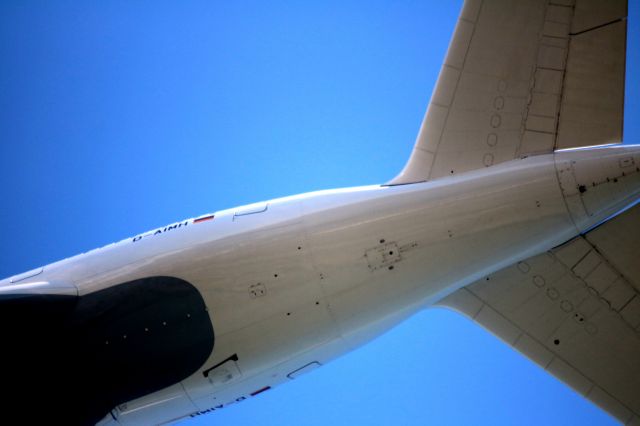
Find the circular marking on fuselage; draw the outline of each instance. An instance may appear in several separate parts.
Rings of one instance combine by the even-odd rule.
[[[522,262],[518,262],[517,267],[522,273],[528,273],[530,270],[531,269],[529,264],[527,262],[521,261]]]
[[[562,300],[560,304],[560,308],[565,312],[571,312],[573,309],[573,305],[570,301],[566,300]]]
[[[497,114],[493,114],[495,115],[492,115],[490,122],[491,127],[496,128],[498,128],[501,124],[501,116]]]
[[[545,281],[544,277],[543,277],[539,275],[534,275],[533,278],[533,284],[540,288],[544,286],[546,282]]]
[[[493,147],[497,144],[498,140],[498,137],[496,133],[490,133],[487,137],[487,145],[491,147]]]

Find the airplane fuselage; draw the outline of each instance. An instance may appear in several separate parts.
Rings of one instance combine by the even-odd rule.
[[[539,254],[568,240],[634,201],[638,191],[611,198],[596,197],[590,208],[579,212],[572,202],[575,197],[607,190],[594,184],[602,173],[616,175],[616,171],[593,170],[589,158],[615,168],[623,158],[635,158],[634,164],[640,164],[637,153],[626,148],[603,148],[535,156],[429,182],[392,186],[372,186],[311,193],[249,205],[179,222],[48,266],[26,278],[0,281],[4,294],[17,294],[29,287],[36,293],[53,292],[81,299],[132,282],[151,284],[150,277],[177,279],[194,287],[204,303],[214,336],[206,361],[188,369],[177,383],[130,401],[120,401],[104,421],[124,424],[159,423],[187,416],[198,416],[250,397],[325,363],[375,337],[417,311],[436,302],[456,290],[520,260]],[[126,340],[144,339],[145,334],[167,326],[161,312],[121,326],[132,330],[104,339],[105,348]],[[190,305],[179,313],[189,331]],[[188,343],[172,355],[176,360],[190,351]],[[168,334],[161,351],[172,351],[172,335]],[[584,190],[582,180],[593,180],[593,186]],[[636,179],[629,170],[624,177]]]

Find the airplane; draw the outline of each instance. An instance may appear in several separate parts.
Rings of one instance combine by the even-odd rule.
[[[179,225],[183,224],[181,222],[174,225],[176,228],[170,228],[169,230],[170,232],[174,232],[177,228],[179,230],[183,228],[183,227]],[[26,288],[25,285],[26,284],[19,284],[23,289]],[[186,229],[186,226],[189,225],[193,224],[193,222],[184,226],[184,229]],[[168,232],[163,228],[161,228],[162,232]],[[160,234],[156,235],[158,236],[151,236],[154,238],[159,237]],[[33,282],[41,282],[43,281],[38,281],[41,279],[39,278],[37,279],[39,280]],[[126,416],[123,415],[122,418],[124,420]],[[41,274],[38,276],[43,277],[45,276]],[[142,237],[147,239],[150,237]],[[65,288],[63,287],[56,287],[59,288]],[[27,278],[28,281],[31,278]],[[19,279],[17,282],[21,282]],[[215,220],[215,216],[214,219],[210,219],[213,220]],[[393,265],[388,265],[391,266],[395,266]],[[235,218],[235,214],[234,212],[234,216]],[[142,241],[142,238],[141,240],[138,241]],[[492,168],[487,169],[488,170]],[[138,237],[138,235],[135,236]],[[399,263],[398,266],[400,266]],[[167,236],[169,235],[168,233]],[[498,167],[497,165],[496,167]],[[240,216],[242,216],[241,214]],[[136,242],[138,242],[137,240]],[[61,282],[60,284],[62,284]]]

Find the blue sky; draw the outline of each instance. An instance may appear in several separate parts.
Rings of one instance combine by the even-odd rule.
[[[4,2],[0,3],[0,155],[0,195],[5,201],[0,213],[0,276],[4,277],[64,258],[180,219],[264,199],[321,189],[386,182],[400,170],[408,157],[455,24],[461,1],[353,2],[185,2]],[[370,344],[306,376],[237,405],[185,424],[252,425],[328,425],[521,424],[528,425],[615,424],[611,418],[473,323],[445,310],[426,310]],[[640,143],[639,104],[639,1],[630,1],[625,141]]]

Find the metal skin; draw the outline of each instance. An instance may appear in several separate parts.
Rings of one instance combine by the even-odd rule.
[[[621,162],[640,164],[640,146],[608,147],[559,151],[554,154],[535,156],[428,182],[394,186],[374,186],[315,192],[218,212],[213,220],[177,222],[183,226],[152,232],[46,266],[41,274],[12,283],[9,279],[0,281],[1,293],[59,293],[85,295],[117,284],[151,276],[172,276],[193,284],[204,298],[215,333],[215,346],[208,360],[196,373],[175,385],[114,408],[100,424],[147,424],[168,422],[187,416],[199,416],[241,401],[352,350],[457,289],[520,260],[544,252],[594,226],[636,201],[639,194],[638,173],[617,174]],[[615,179],[621,189],[613,193],[605,180]]]

